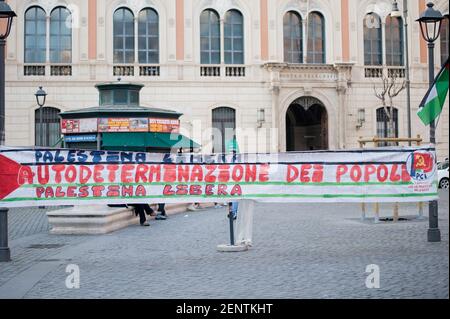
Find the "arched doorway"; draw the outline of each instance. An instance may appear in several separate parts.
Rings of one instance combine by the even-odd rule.
[[[213,153],[227,153],[227,144],[235,138],[236,124],[236,114],[235,110],[229,107],[219,107],[212,110],[212,120],[213,134],[212,138],[213,144]]]
[[[328,141],[328,114],[322,102],[314,97],[301,97],[293,102],[289,107],[286,114],[286,151],[325,150],[329,148]]]

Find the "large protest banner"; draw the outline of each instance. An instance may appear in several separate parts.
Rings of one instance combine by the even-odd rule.
[[[437,199],[437,181],[434,149],[429,147],[381,148],[375,149],[265,154],[221,154],[213,155],[191,154],[161,154],[130,152],[54,149],[24,149],[0,147],[0,206],[5,207],[68,205],[86,205],[93,204],[201,202],[228,201],[243,199],[270,202],[408,202],[427,201]]]

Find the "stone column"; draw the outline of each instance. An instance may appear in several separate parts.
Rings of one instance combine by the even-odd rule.
[[[225,58],[224,49],[225,51],[224,44],[224,20],[222,17],[220,20],[220,57],[220,64],[224,65],[225,63]]]
[[[282,136],[279,109],[279,104],[280,82],[280,68],[270,66],[267,68],[270,73],[270,87],[272,103],[272,123],[271,127],[274,132],[277,132],[277,146],[271,145],[271,152],[278,152],[282,151],[282,139],[281,141]],[[272,142],[272,135],[271,140]]]
[[[138,16],[135,16],[134,19],[134,37],[135,41],[134,46],[134,64],[140,63],[139,62],[139,46],[138,27]],[[139,70],[136,71],[139,72]]]
[[[302,19],[301,24],[302,22],[302,28],[303,38],[302,42],[303,48],[303,63],[307,63],[307,59],[308,45],[307,40],[308,42],[308,33],[307,35],[308,30],[307,19]]]
[[[276,132],[277,136],[276,138],[277,142],[277,146],[273,145],[272,141],[273,141],[274,137],[270,136],[271,146],[270,152],[280,152],[281,150],[282,144],[281,135],[282,137],[281,130],[279,111],[279,95],[280,89],[279,84],[277,85],[272,85],[271,87],[272,103],[272,130],[271,134]]]
[[[47,15],[46,18],[46,58],[45,62],[48,63],[50,63],[50,15]],[[47,73],[46,74],[47,76]]]
[[[338,86],[337,89],[339,99],[338,120],[339,125],[338,138],[338,145],[339,149],[345,149],[346,145],[346,140],[345,136],[346,130],[345,124],[346,124],[345,118],[346,118],[346,92],[347,88],[343,86]]]
[[[346,149],[346,117],[348,109],[347,106],[348,101],[347,96],[347,90],[351,84],[351,74],[353,63],[336,63],[335,66],[337,73],[337,79],[336,88],[338,95],[339,102],[338,115],[338,123],[339,127],[338,132],[338,149]]]
[[[386,35],[386,25],[385,21],[382,21],[381,25],[382,29],[382,40],[383,38],[382,47],[382,65],[385,66],[386,66],[386,47],[385,43]],[[384,67],[383,70],[385,69]]]

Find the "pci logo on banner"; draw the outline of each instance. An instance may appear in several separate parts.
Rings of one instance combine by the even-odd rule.
[[[412,179],[419,181],[426,181],[433,177],[436,169],[434,153],[423,151],[417,151],[410,154],[407,160],[407,169]]]

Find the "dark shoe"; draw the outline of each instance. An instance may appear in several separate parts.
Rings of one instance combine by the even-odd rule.
[[[156,214],[153,210],[149,213],[146,214],[149,216],[156,216]]]
[[[166,220],[167,218],[167,216],[166,215],[158,214],[155,218],[155,220]]]
[[[151,225],[147,222],[143,222],[145,223],[141,223],[141,226],[149,226]]]

